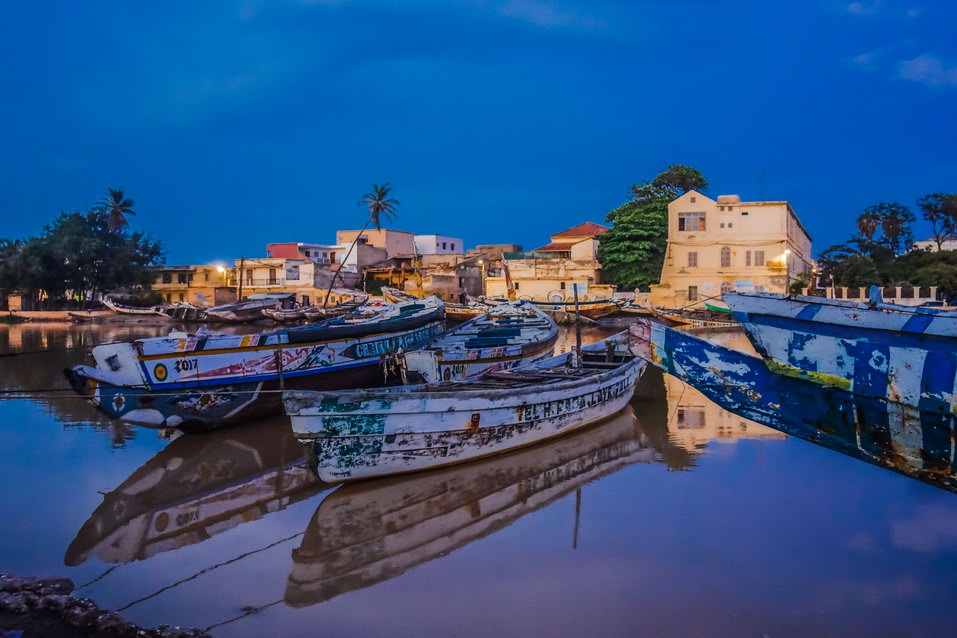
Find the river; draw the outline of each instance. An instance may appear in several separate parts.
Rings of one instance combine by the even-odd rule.
[[[443,471],[332,489],[318,482],[305,467],[286,420],[280,417],[203,435],[177,436],[111,423],[64,388],[63,368],[84,361],[84,349],[98,342],[164,334],[169,327],[29,324],[0,327],[0,353],[30,353],[0,358],[0,391],[32,390],[28,398],[0,397],[0,448],[7,487],[2,492],[0,571],[25,575],[64,575],[79,585],[77,592],[145,627],[164,623],[207,628],[221,636],[373,635],[390,636],[729,635],[917,635],[943,632],[957,620],[957,495],[778,432],[725,411],[688,386],[649,368],[629,408],[600,426],[538,447]],[[714,336],[743,346],[740,332]],[[558,349],[569,349],[575,337],[566,330]],[[586,329],[586,342],[608,332]]]

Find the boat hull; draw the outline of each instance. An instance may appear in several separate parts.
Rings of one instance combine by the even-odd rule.
[[[365,392],[284,394],[286,410],[291,418],[294,432],[307,449],[307,454],[321,479],[327,482],[343,482],[431,469],[503,453],[570,432],[613,415],[623,408],[632,396],[635,384],[645,364],[644,360],[632,359],[615,369],[584,380],[497,392],[464,389],[445,392],[417,392],[416,386]]]
[[[917,408],[921,410],[946,414],[954,413],[957,396],[957,319],[930,313],[887,311],[861,304],[818,303],[808,298],[789,299],[746,295],[728,295],[728,302],[736,319],[740,321],[756,349],[773,372],[839,388],[858,395],[872,397]]]

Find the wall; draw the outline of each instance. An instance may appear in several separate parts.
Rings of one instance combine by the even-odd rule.
[[[362,231],[361,235],[366,238],[366,243],[371,246],[384,249],[386,253],[386,258],[391,258],[398,255],[412,255],[414,251],[414,237],[412,233],[387,229],[377,230],[373,228]],[[359,230],[349,230],[347,231],[337,231],[336,238],[337,244],[348,246],[359,234]]]
[[[416,252],[420,255],[445,254],[464,254],[463,239],[445,236],[435,235],[414,235],[414,241]]]

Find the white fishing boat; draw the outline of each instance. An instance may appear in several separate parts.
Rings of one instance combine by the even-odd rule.
[[[272,309],[266,309],[262,310],[263,315],[277,323],[295,323],[303,320],[305,313],[305,309],[301,307],[297,308],[285,309],[280,308]]]
[[[629,353],[624,332],[583,348],[581,362],[574,362],[572,352],[508,371],[486,373],[475,380],[337,392],[289,391],[282,394],[286,411],[291,418],[293,431],[306,448],[307,456],[324,482],[340,482],[397,474],[446,466],[512,450],[570,432],[615,414],[628,403],[645,362]]]
[[[465,379],[485,372],[503,370],[531,363],[551,356],[558,336],[558,326],[550,317],[531,304],[523,302],[510,302],[490,309],[485,313],[438,336],[421,348],[401,354],[398,358],[401,372],[406,382],[432,383]]]
[[[416,296],[394,287],[384,286],[381,289],[382,295],[386,300],[396,304],[404,301],[409,301],[417,299]]]
[[[118,314],[131,315],[146,315],[155,316],[157,315],[166,316],[162,306],[140,307],[130,306],[118,303],[107,297],[101,299],[102,304],[112,311]]]
[[[280,308],[281,302],[278,298],[251,298],[247,300],[232,304],[218,306],[207,309],[205,315],[208,322],[245,323],[264,318],[263,310]]]

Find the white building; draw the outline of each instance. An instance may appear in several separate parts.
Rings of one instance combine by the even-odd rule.
[[[462,254],[465,252],[463,239],[438,235],[414,235],[414,243],[416,251],[419,255],[450,254]]]
[[[938,252],[938,246],[935,237],[929,237],[929,238],[918,241],[914,243],[914,249],[918,249],[929,250],[933,252]],[[940,249],[944,251],[957,250],[957,235],[943,235]]]

